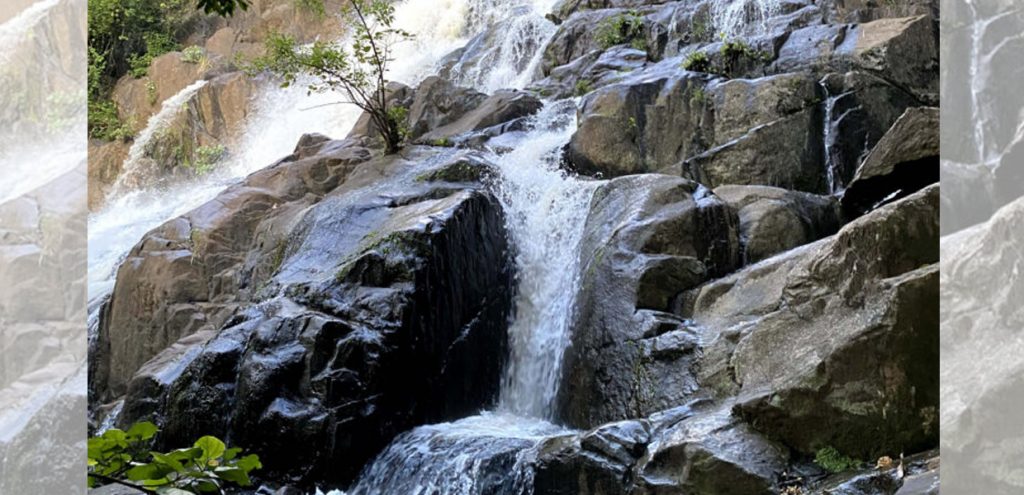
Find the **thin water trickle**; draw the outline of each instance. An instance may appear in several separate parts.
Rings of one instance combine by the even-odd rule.
[[[838,194],[845,188],[841,175],[839,158],[837,154],[836,146],[838,135],[837,128],[841,120],[852,110],[848,110],[837,118],[835,114],[836,103],[841,99],[852,94],[852,90],[835,95],[831,95],[826,76],[819,83],[825,95],[823,125],[823,141],[824,155],[823,160],[828,191],[831,194]]]

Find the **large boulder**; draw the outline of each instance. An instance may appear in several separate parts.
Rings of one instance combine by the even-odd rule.
[[[272,479],[349,483],[365,463],[399,433],[417,425],[463,417],[495,401],[507,350],[507,324],[511,306],[513,276],[501,208],[480,182],[486,171],[470,174],[465,169],[489,167],[479,156],[427,148],[407,148],[405,158],[392,156],[369,160],[364,148],[307,135],[292,156],[146,237],[122,270],[155,270],[160,277],[120,275],[99,335],[108,345],[106,395],[128,394],[117,422],[126,425],[145,418],[162,424],[160,445],[177,446],[206,433],[225,437],[261,455]],[[158,304],[149,312],[126,309],[130,296]],[[187,252],[180,243],[186,223],[199,231]],[[155,241],[178,234],[178,241]]]
[[[583,272],[570,348],[566,353],[563,378],[558,400],[559,418],[573,426],[587,428],[603,423],[642,416],[680,403],[697,390],[692,375],[696,344],[693,329],[669,312],[679,293],[735,269],[739,262],[738,221],[734,210],[702,186],[682,178],[651,174],[618,178],[596,190],[581,242],[580,259]]]
[[[788,453],[784,447],[766,439],[732,414],[727,407],[693,408],[687,405],[655,413],[648,418],[610,423],[579,434],[552,437],[540,446],[533,465],[534,493],[539,495],[670,494],[700,493],[710,495],[776,493],[776,479],[787,469]]]
[[[725,184],[761,184],[815,192],[824,191],[820,90],[814,77],[806,74],[786,74],[750,80],[729,80],[678,70],[679,59],[670,59],[624,77],[621,81],[601,88],[587,95],[579,112],[579,127],[567,148],[567,161],[580,173],[610,177],[657,171],[677,173],[713,187]],[[776,146],[779,141],[793,144],[784,147]]]
[[[906,111],[878,143],[861,165],[842,197],[842,204],[847,216],[857,216],[883,204],[903,198],[939,180],[939,113],[937,108],[913,108]]]
[[[767,439],[737,418],[727,407],[703,412],[664,427],[654,437],[646,452],[637,465],[637,494],[674,494],[697,493],[712,495],[739,494],[776,494],[776,480],[786,469],[788,462],[788,452],[786,448]]]
[[[679,156],[682,175],[713,187],[728,184],[766,185],[817,193],[824,192],[823,165],[822,121],[819,89],[812,76],[805,74],[785,74],[750,80],[722,81],[708,88],[714,108],[714,132],[707,149]],[[784,141],[788,146],[777,146]]]
[[[612,177],[657,171],[675,164],[680,158],[688,156],[696,149],[703,149],[711,122],[708,97],[704,88],[707,84],[707,77],[701,74],[681,73],[668,65],[656,66],[634,75],[624,82],[604,87],[590,94],[584,99],[578,114],[579,125],[568,146],[566,158],[575,170],[582,174]]]
[[[218,328],[238,304],[248,300],[269,276],[265,267],[255,282],[241,274],[248,260],[239,254],[257,247],[266,260],[275,260],[282,240],[260,229],[271,211],[279,220],[319,200],[342,181],[355,165],[370,158],[369,150],[335,143],[331,147],[321,142],[322,153],[300,151],[283,161],[253,175],[243,183],[230,188],[213,201],[148,233],[130,252],[118,270],[113,294],[102,310],[95,349],[91,353],[90,377],[92,390],[99,400],[109,400],[124,393],[129,379],[142,364],[185,335],[209,328]]]
[[[850,456],[865,459],[934,447],[938,437],[938,382],[934,372],[938,366],[938,248],[938,186],[932,186],[903,200],[883,207],[844,227],[836,236],[791,252],[700,288],[687,313],[703,331],[701,341],[706,343],[700,381],[720,396],[740,396],[735,411],[756,429],[798,451],[809,454],[829,445]]]
[[[727,202],[738,211],[740,223],[740,236],[744,264],[756,263],[772,256],[809,243],[833,234],[840,228],[840,219],[835,198],[764,186],[721,186],[714,190],[715,195]]]

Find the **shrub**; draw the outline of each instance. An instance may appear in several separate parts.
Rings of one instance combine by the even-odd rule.
[[[311,74],[316,80],[307,87],[313,92],[342,91],[348,98],[348,102],[354,104],[369,115],[385,144],[387,153],[397,152],[407,135],[406,108],[391,105],[388,100],[386,75],[391,62],[394,45],[412,38],[411,34],[394,26],[394,6],[385,0],[349,0],[349,19],[354,26],[351,46],[347,48],[334,43],[318,41],[307,47],[299,46],[294,37],[274,33],[268,38],[266,54],[249,66],[250,71],[269,70],[283,78],[282,86],[288,86],[296,82],[299,74]]]
[[[134,137],[133,126],[133,122],[122,122],[119,117],[116,105],[111,100],[101,100],[99,101],[89,101],[88,106],[88,122],[89,136],[93,138],[108,140],[126,140]]]
[[[636,11],[631,11],[604,19],[597,28],[597,41],[604,50],[618,45],[629,44],[635,49],[646,50],[645,29],[643,19]]]
[[[227,448],[223,441],[211,436],[205,436],[199,439],[189,448],[184,448],[165,453],[150,451],[153,439],[159,430],[153,423],[143,422],[134,425],[126,431],[112,429],[88,440],[88,487],[114,483],[135,488],[148,493],[224,493],[223,487],[234,485],[245,487],[251,486],[250,473],[262,467],[257,455],[244,455],[241,448]]]
[[[321,19],[326,16],[326,10],[323,0],[295,0],[296,7],[307,12],[311,13],[318,18]]]
[[[700,51],[696,51],[689,54],[684,61],[682,66],[685,70],[697,72],[711,72],[711,63],[707,53]]]
[[[181,60],[186,63],[195,64],[202,62],[205,57],[205,52],[203,48],[195,45],[185,48],[182,52]]]
[[[859,468],[861,463],[854,459],[843,455],[834,447],[828,446],[817,451],[815,457],[815,463],[822,468],[832,473],[837,473],[851,470]]]
[[[191,169],[196,175],[204,175],[212,171],[216,165],[226,154],[226,148],[222,145],[214,145],[200,146],[196,148],[193,154],[193,158],[190,163],[186,163],[186,167]]]
[[[586,79],[582,79],[577,82],[575,89],[575,96],[582,96],[591,92],[593,89],[591,81]]]

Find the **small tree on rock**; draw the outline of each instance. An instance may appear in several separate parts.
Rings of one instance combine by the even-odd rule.
[[[337,43],[318,41],[309,46],[300,46],[293,37],[281,34],[272,34],[267,41],[267,53],[256,61],[252,68],[259,70],[268,70],[281,76],[285,87],[295,84],[300,74],[310,74],[315,80],[308,85],[310,92],[341,91],[349,101],[367,113],[384,141],[388,153],[398,152],[405,137],[405,108],[389,106],[386,74],[393,57],[393,50],[396,44],[411,39],[413,35],[394,26],[394,9],[388,2],[381,0],[349,0],[350,17],[355,28],[348,48]]]

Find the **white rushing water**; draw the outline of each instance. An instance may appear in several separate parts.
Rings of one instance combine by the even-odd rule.
[[[129,182],[137,188],[117,187],[102,210],[91,215],[89,221],[89,298],[94,301],[108,293],[113,284],[117,268],[130,248],[148,231],[209,201],[225,188],[278,159],[291,153],[297,141],[304,133],[319,132],[338,139],[346,136],[360,114],[354,106],[342,104],[339,94],[308,94],[302,80],[287,89],[266,83],[255,99],[245,125],[234,142],[228,143],[229,156],[212,173],[192,181],[148,187],[137,187],[148,182],[129,172],[136,180]],[[552,0],[510,2],[498,0],[406,0],[396,6],[396,25],[414,34],[415,38],[397,47],[389,78],[412,85],[434,72],[437,62],[444,56],[467,43],[470,36],[511,12],[537,22],[551,7]],[[133,170],[145,153],[147,144],[176,114],[182,104],[205,83],[197,82],[163,104],[161,112],[150,120],[133,147],[126,168]],[[487,77],[480,89],[489,89],[489,84],[522,87],[531,77],[505,71],[502,80]],[[510,65],[536,67],[536,61],[524,63],[516,57],[529,56],[539,58],[539,54],[503,54],[498,58]],[[469,78],[464,83],[483,83],[484,75],[476,79]]]
[[[500,408],[513,413],[551,419],[553,402],[558,389],[563,352],[569,345],[571,320],[580,274],[577,252],[590,202],[597,182],[584,183],[559,169],[560,154],[576,129],[575,102],[567,101],[547,105],[534,121],[534,127],[511,146],[513,151],[495,159],[503,171],[498,186],[498,196],[507,215],[507,227],[516,250],[515,260],[518,272],[518,291],[515,306],[515,316],[510,329],[511,357],[500,398]]]
[[[584,182],[558,168],[562,150],[576,128],[574,100],[549,103],[533,118],[527,131],[512,134],[502,145],[514,151],[491,157],[502,171],[494,187],[506,214],[506,225],[515,247],[518,287],[513,319],[509,331],[511,354],[497,410],[451,423],[419,427],[397,438],[369,465],[349,495],[404,493],[423,494],[530,493],[533,472],[528,466],[539,443],[544,439],[569,432],[550,423],[553,402],[558,389],[563,354],[569,343],[573,305],[580,277],[578,248],[592,195],[600,181]]]
[[[768,30],[768,21],[781,11],[782,0],[711,0],[711,17],[716,29],[716,34],[731,39],[741,38],[745,32],[753,26],[762,34]]]
[[[402,493],[477,493],[497,482],[505,494],[529,492],[531,470],[525,468],[541,439],[567,432],[549,422],[560,376],[562,355],[568,345],[572,309],[579,277],[577,252],[591,196],[599,183],[581,181],[559,169],[561,151],[575,130],[576,101],[549,102],[524,131],[503,136],[502,147],[513,151],[490,156],[502,171],[493,188],[505,210],[518,273],[518,288],[510,331],[511,354],[497,410],[450,423],[419,427],[400,436],[366,468],[360,481],[348,491],[353,494]],[[104,210],[90,217],[90,297],[95,301],[111,290],[115,271],[127,251],[149,230],[206,202],[232,183],[290,153],[302,133],[317,132],[343,138],[359,115],[351,106],[329,105],[338,95],[306,95],[302,83],[287,89],[267,87],[261,94],[238,140],[227,148],[233,152],[212,174],[186,183],[118,192]],[[484,0],[408,0],[395,6],[397,25],[415,34],[415,39],[398,47],[390,79],[413,85],[437,70],[438,60],[471,41],[471,36],[497,24],[490,39],[479,38],[466,50],[475,49],[476,64],[455,63],[450,74],[459,83],[488,93],[501,88],[521,88],[535,79],[543,48],[556,29],[544,16],[553,6],[553,0],[518,1]],[[139,141],[158,133],[165,116],[153,118]],[[164,105],[170,117],[189,95],[179,95]],[[494,480],[496,461],[509,476]],[[133,155],[143,156],[146,142],[141,142]]]

